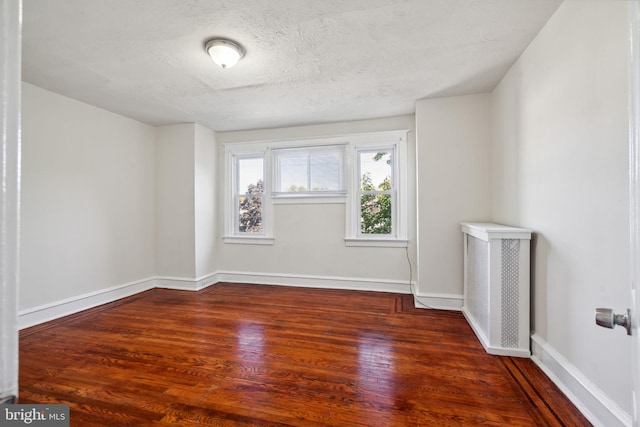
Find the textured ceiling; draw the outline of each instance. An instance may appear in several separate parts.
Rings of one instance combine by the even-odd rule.
[[[261,128],[373,118],[413,113],[416,99],[491,91],[563,0],[24,0],[23,37],[23,80],[41,87],[153,125],[196,122],[218,131]],[[224,36],[240,42],[248,53],[233,69],[218,68],[203,51],[204,42],[214,36]]]

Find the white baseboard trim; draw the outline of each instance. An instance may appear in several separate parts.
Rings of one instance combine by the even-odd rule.
[[[159,276],[140,280],[65,299],[29,309],[21,310],[18,314],[18,326],[20,330],[69,315],[73,314],[154,288],[163,288],[179,290],[197,291],[220,282],[231,282],[321,288],[378,291],[411,294],[411,288],[408,283],[397,281],[376,280],[359,278],[346,278],[326,276],[295,275],[240,272],[215,272],[194,278]]]
[[[218,273],[219,282],[251,283],[256,284],[290,286],[316,288],[354,290],[385,292],[411,294],[411,287],[408,282],[389,280],[380,280],[361,278],[351,278],[328,276],[262,273],[244,272],[231,272],[227,271]]]
[[[423,293],[414,292],[414,303],[417,308],[460,311],[462,309],[463,301],[463,295],[451,294]]]
[[[156,283],[156,287],[161,288],[180,290],[198,291],[219,282],[219,273],[212,273],[195,278],[174,277],[164,276],[155,277]]]
[[[82,311],[91,308],[118,300],[156,287],[155,278],[147,278],[136,281],[68,298],[18,312],[18,327],[20,330]]]
[[[543,339],[535,334],[531,337],[532,345],[532,359],[577,407],[595,427],[632,427],[632,417],[611,399],[572,364]]]
[[[518,357],[529,358],[531,355],[529,349],[517,348],[510,348],[491,345],[490,341],[476,320],[468,311],[464,306],[462,310],[463,315],[488,354],[503,356]]]

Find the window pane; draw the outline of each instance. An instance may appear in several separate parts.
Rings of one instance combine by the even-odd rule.
[[[252,194],[263,193],[263,158],[240,158],[237,162],[238,188],[237,189],[238,194]]]
[[[361,183],[361,190],[366,191],[389,190],[392,188],[392,156],[390,151],[378,151],[374,152],[360,152],[359,155]]]
[[[360,216],[361,230],[361,234],[391,234],[392,230],[392,222],[391,195],[387,194],[368,194],[361,196]]]
[[[312,154],[310,160],[310,173],[311,191],[337,191],[341,190],[341,163],[340,155],[337,153],[323,153],[321,154]]]
[[[278,192],[305,192],[338,191],[343,190],[342,175],[342,161],[343,151],[342,147],[311,147],[274,150],[277,180],[273,189]]]
[[[283,192],[292,192],[307,191],[307,178],[308,156],[304,154],[299,155],[282,155],[278,156],[278,168],[279,166],[280,179],[278,191]]]
[[[263,232],[262,211],[262,196],[244,195],[238,197],[238,210],[239,214],[238,221],[238,231],[244,233],[259,233]]]

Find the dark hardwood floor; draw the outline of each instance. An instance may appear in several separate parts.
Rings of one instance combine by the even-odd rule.
[[[71,408],[71,426],[196,426],[429,426],[436,425],[581,426],[590,424],[530,360],[487,355],[460,313],[415,309],[410,295],[222,283],[197,292],[156,289],[20,332],[20,403],[68,403]]]

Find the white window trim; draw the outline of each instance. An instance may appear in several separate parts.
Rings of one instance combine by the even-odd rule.
[[[225,236],[223,239],[224,243],[233,244],[241,244],[264,245],[273,245],[276,240],[272,237],[268,237],[261,235],[254,236]]]
[[[282,194],[276,195],[272,194],[272,203],[275,205],[304,204],[346,204],[346,191],[340,193],[332,192],[326,192],[322,193],[316,192],[311,194],[300,192],[296,194]]]
[[[303,139],[251,141],[243,142],[232,142],[224,144],[225,149],[224,202],[224,222],[225,230],[223,239],[225,243],[240,244],[273,245],[275,241],[273,233],[273,204],[305,204],[309,203],[328,204],[345,204],[346,219],[345,238],[345,245],[356,247],[408,247],[407,228],[408,216],[407,199],[408,190],[407,165],[407,138],[408,130],[399,130],[352,134]],[[273,193],[272,149],[316,147],[331,145],[344,145],[343,169],[344,191],[331,192]],[[396,203],[394,221],[395,234],[387,236],[360,234],[358,190],[360,184],[359,167],[356,163],[357,152],[394,147],[394,176],[396,183]],[[255,157],[264,156],[264,166],[263,233],[239,233],[235,231],[235,220],[234,190],[236,172],[235,159],[239,157]]]
[[[270,245],[274,245],[273,228],[273,212],[271,199],[269,178],[270,174],[270,165],[268,149],[262,147],[240,146],[230,146],[225,146],[225,198],[224,202],[225,210],[224,220],[225,226],[225,231],[223,239],[224,243],[235,244],[249,244]],[[263,157],[263,182],[262,213],[263,229],[262,233],[242,233],[237,230],[236,205],[235,193],[237,186],[238,173],[237,168],[237,160],[245,158],[258,158]]]
[[[369,246],[374,247],[408,247],[407,228],[407,186],[408,182],[407,173],[407,130],[374,133],[360,136],[352,140],[349,158],[344,161],[351,165],[351,178],[347,201],[346,233],[345,242],[346,246],[363,247]],[[385,236],[381,235],[365,235],[360,233],[360,220],[359,216],[360,202],[358,195],[360,188],[360,172],[358,162],[358,153],[362,151],[374,151],[378,149],[383,150],[393,149],[393,174],[395,193],[395,205],[392,214],[392,226],[393,234]]]
[[[393,247],[404,248],[408,247],[408,240],[404,239],[392,238],[371,238],[368,237],[364,238],[345,238],[345,242],[346,246],[351,247]]]

